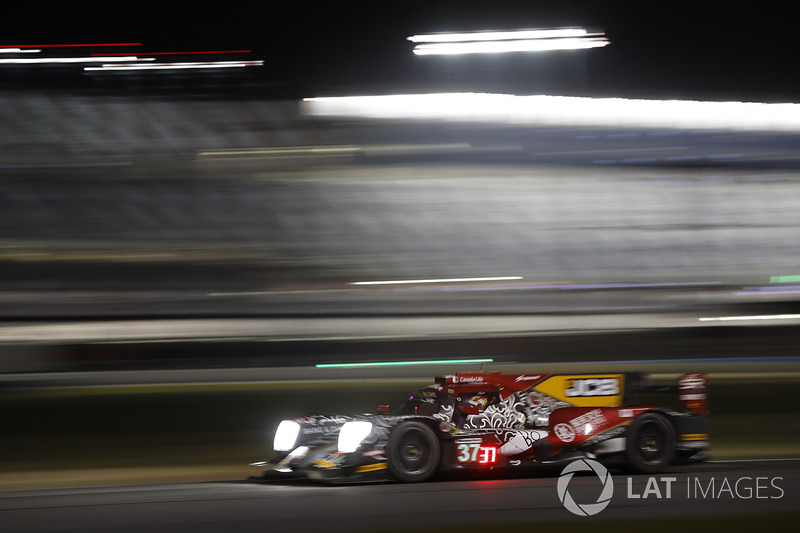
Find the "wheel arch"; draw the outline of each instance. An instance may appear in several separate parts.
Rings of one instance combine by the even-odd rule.
[[[630,467],[635,471],[641,473],[654,473],[658,472],[675,461],[677,450],[678,428],[674,420],[674,413],[666,409],[660,408],[654,408],[643,412],[634,417],[629,425],[625,434],[625,449],[624,454]],[[666,433],[662,435],[664,439],[662,450],[649,451],[645,449],[646,444],[642,443],[638,446],[631,446],[632,441],[640,435],[636,432],[643,430],[638,426],[644,425],[646,417],[655,417],[655,426],[659,425],[658,419],[666,422]],[[654,445],[658,444],[656,440]]]

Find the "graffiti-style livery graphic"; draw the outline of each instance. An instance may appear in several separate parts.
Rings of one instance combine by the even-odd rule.
[[[376,414],[353,416],[304,416],[282,421],[274,437],[275,460],[252,464],[264,470],[264,476],[302,476],[335,482],[395,479],[406,482],[424,481],[441,472],[466,471],[500,471],[566,463],[582,457],[608,463],[624,463],[641,473],[655,473],[674,463],[702,460],[709,455],[706,379],[705,374],[684,374],[676,386],[649,386],[642,374],[512,374],[469,372],[436,378],[436,383],[417,391],[395,407],[381,406]],[[682,412],[635,401],[641,392],[674,392],[687,408]]]

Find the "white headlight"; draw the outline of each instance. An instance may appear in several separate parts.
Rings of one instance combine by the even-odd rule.
[[[300,430],[300,426],[297,422],[290,420],[284,420],[279,424],[274,437],[273,450],[278,451],[291,451],[294,447]]]
[[[338,442],[338,451],[346,453],[354,452],[358,447],[363,439],[365,439],[372,432],[372,423],[364,421],[351,421],[344,424],[340,430]]]

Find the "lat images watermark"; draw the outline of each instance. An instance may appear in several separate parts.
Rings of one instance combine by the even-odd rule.
[[[611,476],[603,465],[596,461],[589,459],[579,459],[568,464],[561,473],[557,485],[558,496],[565,508],[576,515],[585,516],[591,516],[597,514],[607,507],[611,500],[614,490],[614,483]],[[599,477],[603,485],[602,492],[595,502],[585,503],[577,503],[568,490],[568,486],[575,473],[587,471],[592,472]]]
[[[626,476],[625,483],[626,490],[624,495],[628,504],[644,500],[664,500],[679,499],[684,501],[697,500],[703,501],[726,500],[781,500],[786,494],[782,486],[784,478],[779,476],[757,476],[725,477],[700,475],[694,476],[663,475],[659,476]],[[557,483],[557,490],[559,499],[566,509],[572,513],[581,516],[593,516],[603,511],[611,502],[614,492],[615,482],[608,470],[600,463],[591,459],[579,459],[568,464],[561,473]],[[575,474],[585,474],[589,482],[576,486],[572,481]],[[598,477],[601,485],[599,496],[596,496],[598,488],[592,477]]]

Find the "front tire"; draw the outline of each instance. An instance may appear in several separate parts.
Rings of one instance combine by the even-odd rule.
[[[649,474],[661,471],[673,461],[676,447],[676,432],[672,424],[665,416],[658,413],[646,413],[634,419],[626,434],[626,457],[629,464],[636,472]]]
[[[431,428],[423,423],[411,421],[402,424],[395,428],[389,438],[387,445],[387,457],[389,470],[399,480],[405,482],[421,482],[430,478],[437,470],[440,460],[440,445],[437,437]]]

